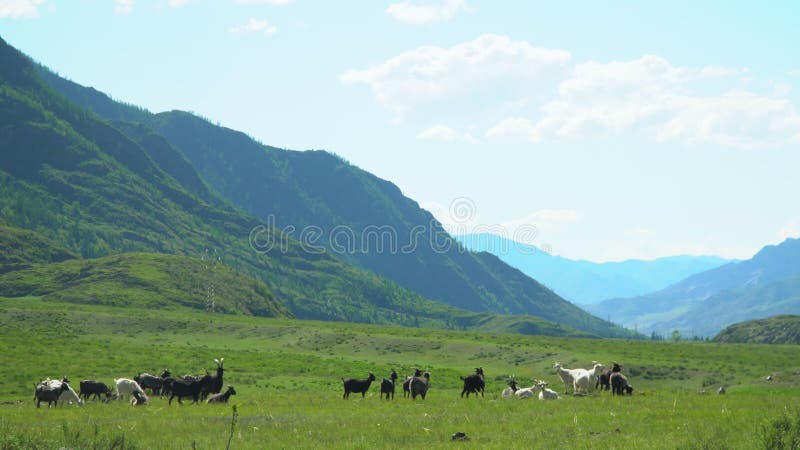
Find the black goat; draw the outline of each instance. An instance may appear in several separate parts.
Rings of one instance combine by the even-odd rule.
[[[193,403],[197,403],[200,397],[202,389],[209,383],[210,375],[206,375],[197,380],[191,380],[177,379],[173,381],[170,386],[170,397],[168,403],[170,406],[173,398],[178,397],[178,402],[182,405],[182,398],[187,397],[192,397]]]
[[[132,396],[130,403],[133,406],[142,406],[148,404],[149,400],[145,393],[140,391],[133,391]]]
[[[470,393],[476,394],[480,393],[482,397],[484,396],[485,384],[483,369],[480,367],[475,369],[477,373],[464,377],[460,377],[463,382],[463,387],[461,395],[463,399],[465,392],[468,398]]]
[[[179,378],[168,376],[163,378],[162,383],[162,388],[160,392],[160,398],[171,396],[171,386],[173,382],[179,379]]]
[[[626,393],[630,395],[633,391],[633,386],[629,384],[627,378],[620,372],[612,372],[610,378],[610,382],[612,390],[612,395],[623,395]]]
[[[79,395],[85,399],[83,400],[88,400],[91,395],[94,395],[95,399],[101,399],[101,394],[105,396],[105,400],[109,401],[111,397],[112,391],[105,383],[93,380],[83,380],[79,382],[80,390]]]
[[[375,377],[373,373],[369,373],[368,378],[364,379],[356,379],[352,378],[342,379],[344,387],[344,392],[343,399],[349,398],[350,393],[362,393],[362,399],[366,393],[370,386],[371,382],[375,380]]]
[[[204,400],[209,394],[217,394],[221,392],[223,384],[223,364],[224,358],[219,359],[214,359],[215,364],[217,365],[217,369],[215,375],[210,375],[210,379],[201,394]]]
[[[612,373],[621,372],[621,367],[618,363],[614,362],[612,369],[603,369],[603,372],[598,376],[595,387],[601,390],[610,390],[610,378]]]
[[[398,377],[396,371],[392,370],[389,379],[383,378],[381,382],[381,394],[381,399],[385,393],[386,399],[389,400],[390,393],[393,400],[394,398],[396,381]]]
[[[150,389],[153,395],[159,395],[160,391],[163,386],[163,379],[154,375],[147,373],[141,373],[141,374],[134,376],[133,380],[137,382],[143,390],[146,389]]]
[[[57,408],[59,398],[63,392],[69,390],[68,383],[62,382],[59,388],[50,388],[47,383],[34,384],[35,390],[34,400],[37,408],[39,408],[42,401],[48,401],[48,409],[53,402]]]
[[[210,404],[213,403],[228,403],[229,399],[231,395],[235,395],[236,393],[235,389],[229,385],[224,393],[218,393],[213,395],[208,398],[206,402]]]
[[[422,376],[422,373],[420,369],[416,368],[414,368],[414,374],[411,376],[406,376],[403,385],[404,394],[404,398],[410,396],[410,382],[414,377],[418,377]]]
[[[410,383],[410,391],[412,400],[416,399],[417,395],[421,396],[424,401],[429,387],[430,377],[430,372],[425,372],[422,377],[413,377]]]

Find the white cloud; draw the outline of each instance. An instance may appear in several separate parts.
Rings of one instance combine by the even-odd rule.
[[[244,4],[267,4],[277,6],[281,6],[289,4],[294,2],[294,0],[234,0],[235,3]]]
[[[729,69],[714,67],[691,69],[676,67],[663,58],[651,54],[632,61],[603,63],[589,62],[577,65],[572,75],[559,84],[558,98],[542,105],[539,119],[514,117],[502,120],[486,131],[489,138],[538,142],[544,139],[584,139],[641,132],[660,141],[676,141],[691,144],[714,144],[732,147],[749,148],[778,144],[800,139],[800,116],[794,106],[786,99],[771,97],[740,90],[733,90],[717,95],[696,95],[691,90],[700,82],[738,74],[747,74],[747,69]]]
[[[189,3],[194,0],[168,0],[168,6],[171,8],[175,8],[183,6]]]
[[[496,124],[487,131],[486,136],[492,139],[507,141],[529,141],[535,143],[539,142],[541,139],[540,133],[535,123],[528,119],[520,117],[514,117],[512,118],[507,118]]]
[[[445,0],[438,4],[427,2],[429,3],[420,4],[406,0],[401,2],[391,4],[387,9],[387,13],[395,19],[401,22],[412,25],[417,25],[450,20],[460,12],[470,12],[471,10],[467,5],[465,0]]]
[[[473,144],[478,142],[469,132],[461,133],[452,128],[439,124],[430,127],[420,133],[417,137],[424,140],[436,140],[448,143],[462,143]]]
[[[244,24],[235,26],[229,29],[229,32],[233,34],[241,34],[261,32],[265,35],[269,36],[275,34],[277,31],[277,27],[269,24],[266,20],[259,20],[251,17],[248,22]]]
[[[783,227],[779,230],[778,235],[779,240],[782,241],[788,238],[800,238],[800,218],[794,218],[786,223]]]
[[[132,12],[134,4],[134,0],[115,0],[115,14],[122,15],[130,14]]]
[[[792,89],[792,85],[788,83],[778,83],[773,86],[773,88],[774,94],[778,96],[785,96],[791,93]]]
[[[8,17],[13,19],[24,18],[34,18],[38,17],[38,8],[43,2],[43,0],[0,0],[0,18]]]
[[[505,82],[521,80],[537,80],[566,67],[570,59],[570,53],[563,50],[536,47],[525,41],[514,41],[506,36],[487,34],[470,41],[447,48],[434,46],[425,46],[402,53],[368,69],[360,70],[348,70],[340,78],[344,84],[367,84],[371,89],[377,102],[400,117],[416,107],[457,95],[476,85],[492,82]]]
[[[570,209],[539,209],[523,217],[510,220],[500,223],[501,226],[512,234],[515,230],[527,227],[533,227],[543,232],[555,232],[564,230],[569,225],[579,221],[579,215],[577,211]]]

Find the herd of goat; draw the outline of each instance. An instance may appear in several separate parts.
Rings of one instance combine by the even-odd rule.
[[[169,370],[164,370],[160,376],[143,373],[133,377],[133,379],[123,378],[115,379],[116,393],[113,393],[111,387],[102,382],[94,380],[82,380],[79,385],[80,389],[78,394],[70,385],[67,376],[60,380],[46,379],[35,385],[34,401],[38,408],[42,402],[48,402],[48,407],[69,402],[80,405],[91,397],[108,401],[113,398],[120,399],[130,398],[130,405],[139,406],[149,404],[149,398],[144,390],[150,389],[152,396],[169,397],[169,405],[175,397],[181,404],[183,398],[191,398],[194,404],[203,399],[208,403],[227,403],[231,395],[237,394],[235,390],[230,384],[223,392],[223,358],[213,360],[217,366],[216,373],[198,376],[188,375],[173,378]]]
[[[616,361],[610,369],[594,361],[592,369],[565,369],[557,362],[553,367],[564,384],[564,395],[572,387],[573,395],[585,395],[592,389],[611,390],[613,395],[633,394],[633,387],[622,373],[621,367]],[[515,397],[523,399],[538,396],[539,400],[561,399],[560,395],[548,387],[546,382],[537,379],[530,388],[519,388],[514,375],[508,379],[508,387],[503,390],[501,398],[510,398]],[[414,374],[406,376],[402,384],[404,397],[414,399],[418,396],[425,399],[430,383],[430,373],[415,369]],[[483,398],[486,384],[483,367],[477,367],[474,374],[460,377],[463,383],[461,397],[480,394]],[[362,379],[350,378],[342,379],[344,390],[343,398],[348,399],[351,393],[360,393],[365,396],[372,382],[376,380],[374,373],[369,373],[367,378]],[[398,375],[393,369],[388,378],[382,378],[380,385],[380,398],[393,399]]]
[[[106,401],[130,398],[130,405],[137,406],[148,404],[149,398],[144,390],[149,389],[152,396],[169,397],[168,404],[175,398],[182,404],[182,398],[191,398],[194,404],[204,399],[207,403],[227,403],[236,392],[230,384],[223,392],[223,358],[213,360],[217,366],[216,373],[199,376],[186,375],[182,377],[172,377],[170,371],[165,369],[159,376],[143,373],[129,379],[125,378],[115,379],[116,394],[106,383],[93,380],[80,380],[80,392],[76,393],[65,376],[62,380],[47,379],[35,384],[34,402],[38,408],[42,402],[47,402],[49,407],[67,402],[82,404],[91,397]],[[633,388],[621,371],[621,366],[615,362],[610,369],[594,361],[591,369],[567,369],[556,363],[553,367],[564,384],[564,395],[572,387],[573,395],[584,395],[592,389],[611,390],[613,395],[632,394]],[[537,379],[531,387],[518,387],[515,377],[511,376],[500,397],[525,399],[538,396],[540,400],[561,399],[560,394],[548,388],[546,382]],[[414,373],[405,377],[402,384],[404,397],[425,399],[430,385],[431,374],[414,368]],[[483,398],[486,386],[483,368],[478,366],[473,374],[460,377],[463,383],[461,397],[480,394]],[[375,378],[374,373],[370,373],[365,379],[342,378],[344,390],[343,398],[347,400],[352,392],[365,396]],[[380,398],[394,399],[398,374],[393,369],[388,378],[383,378],[380,383]]]

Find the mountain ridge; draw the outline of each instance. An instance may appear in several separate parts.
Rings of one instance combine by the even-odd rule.
[[[497,327],[515,326],[569,334],[575,331],[569,326],[552,324],[539,317],[503,317],[481,312],[471,313],[430,300],[372,272],[346,264],[328,254],[313,254],[289,236],[286,248],[255,252],[248,237],[260,223],[241,209],[214,194],[204,195],[203,177],[181,172],[195,169],[184,161],[183,153],[166,140],[158,140],[149,151],[169,152],[164,169],[142,144],[150,132],[138,126],[111,122],[72,102],[41,82],[30,59],[0,40],[0,118],[5,125],[0,131],[0,148],[5,156],[0,163],[0,222],[41,233],[45,237],[59,243],[82,258],[95,258],[130,252],[155,252],[195,257],[208,249],[222,249],[222,262],[238,271],[261,280],[296,317],[376,323],[417,324],[449,328],[476,326],[479,322],[491,322]],[[576,323],[589,331],[577,334],[629,337],[633,334],[581,312]],[[280,230],[271,229],[280,240],[284,238]]]
[[[397,186],[349,164],[338,156],[322,151],[297,152],[262,145],[243,133],[216,125],[188,113],[177,111],[154,114],[125,105],[109,106],[114,101],[93,91],[85,95],[79,85],[69,82],[62,94],[97,113],[114,111],[108,119],[121,118],[138,120],[162,136],[188,159],[204,180],[223,197],[241,210],[265,222],[274,216],[276,229],[317,227],[329,232],[337,227],[347,227],[358,236],[365,236],[370,227],[390,226],[397,237],[396,248],[408,246],[414,226],[423,223],[450,244],[450,249],[443,252],[431,245],[431,239],[425,237],[413,253],[354,252],[334,252],[337,258],[390,279],[428,298],[470,311],[503,314],[531,314],[593,333],[614,328],[611,324],[590,315],[562,299],[534,280],[487,254],[472,254],[461,250],[430,213],[419,208],[418,203],[404,196]],[[335,250],[330,239],[319,243],[331,251]]]
[[[736,309],[729,306],[737,303],[751,310],[769,310],[767,300],[774,303],[786,300],[786,296],[761,297],[760,290],[779,289],[772,284],[790,283],[800,272],[800,239],[788,238],[779,244],[765,246],[750,259],[727,264],[689,277],[662,290],[642,296],[624,299],[612,299],[593,305],[587,305],[586,309],[593,313],[607,315],[616,322],[629,326],[635,326],[638,330],[648,333],[654,331],[662,333],[676,329],[687,334],[712,335],[728,324],[756,317],[739,314]],[[790,313],[796,308],[793,304],[787,309],[772,309],[770,314]],[[703,309],[713,307],[714,316],[704,314]]]
[[[495,255],[505,262],[544,284],[563,297],[581,305],[596,303],[606,299],[632,296],[646,294],[665,287],[688,276],[723,264],[730,261],[715,256],[694,256],[678,255],[650,260],[632,260],[599,263],[585,260],[574,260],[549,254],[534,246],[520,243],[494,234],[472,234],[455,236],[458,241],[467,248],[474,251],[486,251]]]

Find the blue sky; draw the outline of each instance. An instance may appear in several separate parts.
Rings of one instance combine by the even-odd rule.
[[[554,2],[466,0],[350,1],[262,0],[0,0],[0,37],[70,79],[157,112],[172,109],[189,110],[275,146],[293,149],[327,149],[396,184],[457,233],[493,228],[566,257],[602,261],[705,253],[746,259],[764,245],[800,235],[800,209],[795,195],[800,189],[800,59],[798,55],[800,4],[793,2]]]

